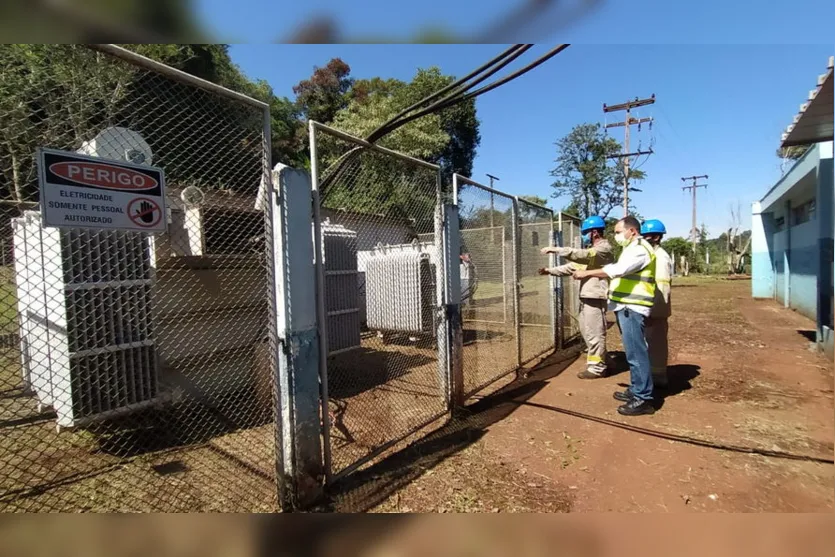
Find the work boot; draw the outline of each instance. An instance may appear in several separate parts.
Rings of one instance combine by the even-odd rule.
[[[635,398],[633,398],[617,409],[619,414],[627,416],[635,416],[649,414],[654,414],[655,409],[651,402]]]
[[[630,390],[626,389],[623,391],[616,391],[613,395],[613,399],[623,402],[627,402],[631,401],[634,397]]]
[[[604,377],[604,373],[599,373],[593,372],[587,369],[579,372],[577,376],[581,379],[598,379]]]

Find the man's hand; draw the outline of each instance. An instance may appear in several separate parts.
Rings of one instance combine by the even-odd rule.
[[[583,279],[589,276],[589,272],[585,270],[576,270],[572,275],[574,279],[579,280]]]
[[[538,274],[541,275],[548,275],[550,274],[547,268],[541,268],[539,269],[538,270]]]
[[[568,248],[558,247],[545,247],[541,249],[541,255],[547,255],[552,253],[559,256],[563,256],[567,254],[569,250]]]

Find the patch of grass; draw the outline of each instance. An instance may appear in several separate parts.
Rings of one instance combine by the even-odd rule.
[[[17,305],[16,288],[13,282],[13,278],[7,268],[0,268],[0,334],[5,334],[14,333],[18,327],[17,317],[18,319]]]

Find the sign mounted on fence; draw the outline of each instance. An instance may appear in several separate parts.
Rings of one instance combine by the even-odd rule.
[[[162,169],[50,149],[40,149],[38,155],[41,211],[44,226],[66,228],[114,229],[147,232],[166,232],[164,175]]]

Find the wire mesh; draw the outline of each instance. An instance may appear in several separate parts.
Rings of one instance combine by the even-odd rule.
[[[463,269],[469,263],[470,280],[461,304],[463,336],[464,393],[469,396],[518,368],[514,280],[513,201],[511,197],[494,192],[470,181],[458,180],[458,200],[461,252],[465,259]]]
[[[522,363],[528,362],[555,348],[556,336],[554,314],[556,306],[555,301],[554,284],[550,276],[538,274],[538,269],[548,266],[550,257],[541,253],[542,248],[552,245],[554,225],[553,211],[519,199],[519,237],[520,293],[519,304],[521,347]]]
[[[448,370],[439,356],[437,333],[443,265],[439,236],[441,232],[440,203],[448,195],[440,190],[439,170],[387,153],[360,147],[358,143],[317,126],[312,154],[319,168],[320,204],[324,277],[320,292],[325,301],[328,356],[325,377],[328,395],[329,439],[327,446],[332,474],[337,477],[371,460],[381,452],[445,414],[447,408]],[[336,234],[350,242],[331,240]]]
[[[7,511],[267,511],[277,509],[273,370],[274,336],[269,329],[270,265],[264,243],[270,232],[264,214],[255,210],[256,192],[269,167],[264,130],[265,110],[81,46],[0,45],[0,187],[3,239],[15,248],[0,269],[0,507]],[[151,236],[134,232],[45,228],[41,225],[35,153],[38,146],[127,158],[136,145],[117,132],[109,141],[97,136],[103,129],[126,128],[140,134],[151,149],[144,162],[164,169],[168,193],[168,233]],[[192,185],[191,196],[180,195]]]
[[[561,329],[563,337],[563,342],[567,342],[580,335],[579,316],[579,282],[570,277],[560,277],[562,297],[561,310]],[[559,220],[561,230],[562,246],[566,247],[581,248],[580,236],[579,219],[560,213]]]

